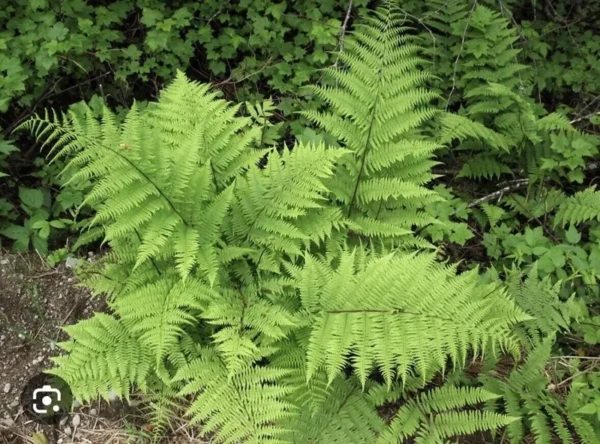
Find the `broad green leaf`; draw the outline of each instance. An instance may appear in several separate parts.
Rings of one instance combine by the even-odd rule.
[[[19,189],[19,196],[23,204],[32,209],[40,209],[43,205],[44,197],[43,193],[41,189],[32,189],[21,187]]]

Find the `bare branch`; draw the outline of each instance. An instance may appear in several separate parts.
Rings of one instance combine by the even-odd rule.
[[[343,53],[344,49],[344,41],[347,28],[352,8],[353,4],[353,0],[349,0],[349,2],[344,21],[340,30],[339,37],[339,54]],[[339,60],[339,56],[338,56],[333,66],[333,67],[337,67]]]
[[[509,192],[527,185],[530,182],[526,179],[507,186],[502,188],[499,190],[482,197],[474,200],[468,204],[468,208],[471,208],[485,202],[496,199],[496,198],[501,199],[505,193]]]
[[[600,111],[598,111],[593,113],[574,119],[569,121],[570,124],[573,124],[581,121],[586,120],[594,116],[599,115],[600,115]]]

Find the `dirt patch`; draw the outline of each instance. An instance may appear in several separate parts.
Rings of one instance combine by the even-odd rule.
[[[77,279],[69,268],[62,264],[52,269],[41,257],[35,254],[19,255],[8,254],[0,252],[0,435],[6,441],[11,429],[28,420],[23,417],[20,402],[21,392],[28,380],[52,365],[50,357],[59,353],[56,343],[68,338],[60,327],[90,316],[96,311],[105,310],[105,304],[101,298],[91,298],[88,290],[77,286]]]
[[[41,443],[56,444],[79,443],[93,444],[142,443],[151,442],[150,429],[140,411],[138,400],[133,396],[131,405],[115,400],[109,403],[103,401],[83,406],[79,405],[55,427],[36,424],[24,414],[20,401],[21,392],[29,379],[53,365],[49,358],[60,353],[55,343],[68,339],[61,327],[92,316],[94,312],[107,310],[103,297],[92,298],[89,290],[78,286],[78,280],[71,269],[63,264],[52,268],[37,254],[11,254],[0,251],[0,444]],[[163,443],[199,443],[206,442],[196,437],[198,430],[189,430],[186,420],[174,417]],[[45,440],[34,441],[34,433],[42,434]]]
[[[0,254],[0,420],[7,420],[19,413],[19,396],[27,380],[52,365],[48,357],[58,354],[56,343],[66,339],[66,334],[59,328],[90,316],[96,311],[104,310],[104,304],[101,298],[92,299],[88,290],[77,286],[77,279],[64,264],[52,269],[36,254],[20,255]]]

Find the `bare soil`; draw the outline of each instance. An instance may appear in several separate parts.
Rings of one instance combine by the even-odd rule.
[[[42,443],[55,444],[79,443],[94,444],[151,443],[151,427],[146,424],[135,397],[130,405],[114,399],[110,404],[102,400],[91,405],[79,406],[56,427],[39,425],[26,416],[20,404],[20,394],[29,379],[53,366],[50,358],[61,353],[56,343],[67,339],[67,334],[60,328],[92,316],[95,312],[106,311],[105,299],[99,297],[93,298],[89,290],[79,285],[79,281],[71,269],[62,264],[52,268],[38,254],[11,254],[0,250],[0,444]],[[188,428],[187,422],[181,418],[173,418],[170,431],[163,441],[167,443],[202,443],[207,442],[196,437],[198,431]],[[44,437],[33,438],[37,433]]]
[[[60,327],[90,316],[95,311],[104,310],[102,299],[91,299],[89,291],[76,285],[76,277],[63,264],[52,270],[37,254],[19,255],[0,254],[0,419],[15,417],[19,410],[19,398],[21,390],[28,379],[51,365],[49,357],[58,353],[56,342],[67,339]]]

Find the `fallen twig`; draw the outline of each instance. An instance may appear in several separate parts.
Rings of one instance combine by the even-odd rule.
[[[471,208],[485,202],[496,199],[496,198],[500,199],[506,193],[522,187],[528,185],[528,180],[523,180],[525,181],[518,182],[511,185],[506,186],[499,190],[482,197],[474,200],[470,204],[466,207]]]
[[[593,113],[574,119],[569,121],[570,124],[573,124],[581,121],[586,120],[594,116],[599,115],[600,115],[600,111],[598,111]]]

